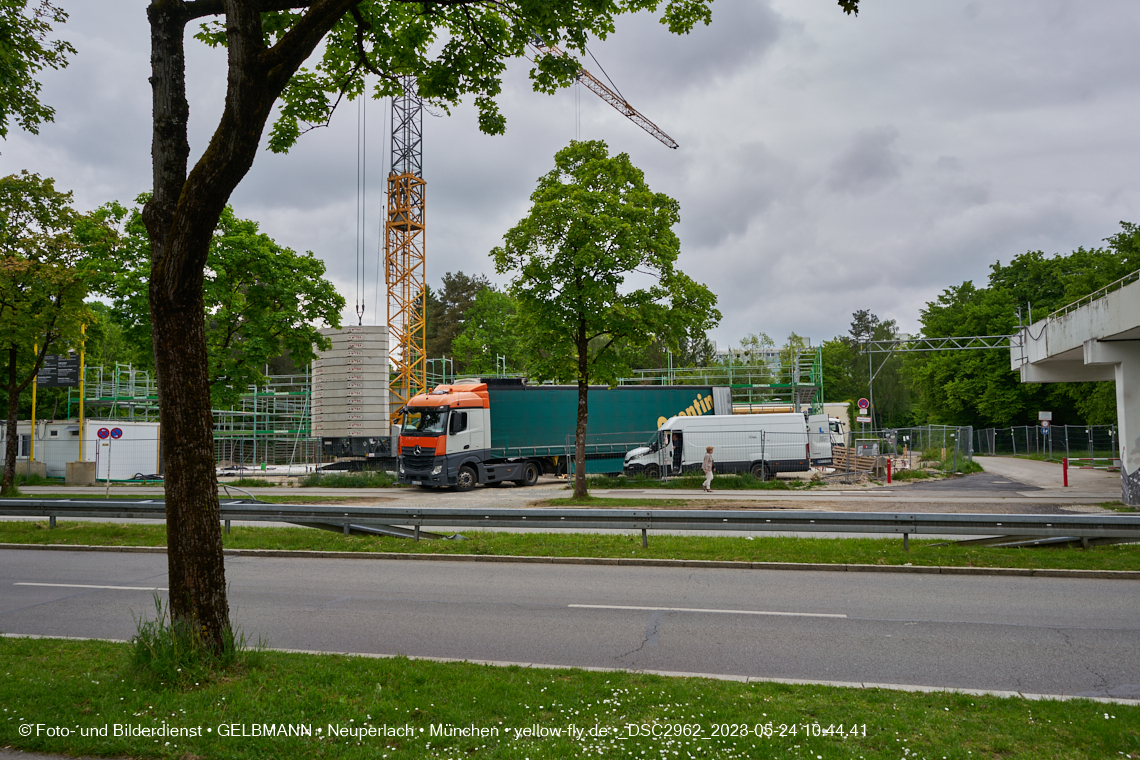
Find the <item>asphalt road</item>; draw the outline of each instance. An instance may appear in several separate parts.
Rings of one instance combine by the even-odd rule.
[[[387,654],[798,679],[1140,698],[1140,615],[1136,582],[1074,579],[845,573],[408,561],[230,557],[226,563],[233,619],[246,633],[278,648]],[[134,616],[153,613],[152,594],[166,587],[166,555],[0,550],[0,629],[6,633],[125,638],[134,632]]]

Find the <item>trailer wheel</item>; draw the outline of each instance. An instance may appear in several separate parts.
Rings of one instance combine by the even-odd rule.
[[[524,466],[522,479],[514,482],[520,486],[533,486],[538,482],[540,471],[537,464],[533,462],[527,462]]]
[[[462,466],[457,473],[456,489],[459,491],[469,491],[473,489],[477,482],[477,474],[474,469],[469,466]]]

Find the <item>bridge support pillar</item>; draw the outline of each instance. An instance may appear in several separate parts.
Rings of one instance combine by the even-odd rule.
[[[1114,369],[1117,407],[1119,439],[1119,454],[1121,462],[1122,502],[1131,506],[1140,506],[1140,340],[1121,340],[1103,341],[1093,339],[1084,342],[1084,364],[1089,365],[1112,365]]]

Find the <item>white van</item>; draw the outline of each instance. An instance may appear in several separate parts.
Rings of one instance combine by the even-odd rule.
[[[824,414],[807,416],[800,413],[778,413],[772,414],[689,416],[670,418],[661,425],[653,441],[626,453],[623,471],[628,477],[642,472],[651,478],[699,471],[707,446],[713,447],[717,473],[749,472],[758,478],[770,478],[781,472],[807,471],[814,465],[832,464],[831,434],[828,416]]]

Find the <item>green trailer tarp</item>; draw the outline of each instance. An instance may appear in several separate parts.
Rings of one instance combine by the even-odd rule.
[[[646,443],[664,420],[682,413],[688,415],[713,414],[713,388],[709,386],[591,386],[588,396],[587,457],[587,473],[621,472],[625,452]],[[528,385],[521,387],[489,387],[493,455],[501,457],[562,456],[567,454],[567,436],[573,441],[577,420],[577,386]]]

